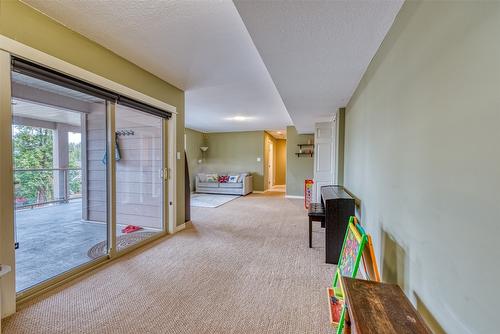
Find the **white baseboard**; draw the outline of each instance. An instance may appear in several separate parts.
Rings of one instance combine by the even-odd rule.
[[[296,199],[304,199],[304,196],[289,195],[285,195],[285,198]]]
[[[175,227],[174,232],[175,233],[176,233],[185,229],[186,227],[186,223],[184,223],[180,225]]]

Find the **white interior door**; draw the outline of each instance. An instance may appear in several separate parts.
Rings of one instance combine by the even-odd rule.
[[[321,186],[335,184],[335,141],[336,135],[335,130],[336,128],[334,122],[323,122],[321,123],[316,123],[315,128],[315,144],[314,175],[314,192],[313,198],[314,202],[320,201],[320,192]]]

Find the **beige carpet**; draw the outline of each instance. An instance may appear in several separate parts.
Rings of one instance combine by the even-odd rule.
[[[194,227],[157,242],[153,246],[142,249],[26,305],[17,313],[3,322],[3,333],[230,333],[334,333],[329,326],[325,287],[329,285],[335,266],[324,264],[323,232],[315,224],[314,243],[319,248],[309,249],[307,239],[307,217],[301,201],[284,199],[282,193],[253,194],[217,208],[193,208],[192,215]]]

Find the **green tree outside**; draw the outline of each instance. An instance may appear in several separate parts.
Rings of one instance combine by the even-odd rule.
[[[53,168],[53,153],[54,135],[53,130],[19,125],[13,125],[13,161],[15,170],[22,169],[49,169]],[[16,205],[21,205],[41,203],[53,200],[54,196],[53,182],[54,180],[54,171],[17,171],[15,174],[15,189]],[[81,154],[81,143],[70,142],[69,145],[69,168],[80,168]],[[81,171],[70,171],[68,175],[69,187],[70,194],[79,194],[81,191]]]

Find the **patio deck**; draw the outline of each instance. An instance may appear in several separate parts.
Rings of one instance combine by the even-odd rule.
[[[89,249],[98,243],[107,240],[107,225],[102,223],[88,222],[82,221],[82,203],[80,198],[62,204],[58,204],[37,208],[16,211],[16,228],[19,247],[16,251],[16,291],[18,292],[93,260],[88,255]],[[120,231],[125,225],[117,224],[117,237],[124,234]],[[141,231],[161,232],[157,229],[145,228]],[[118,245],[118,249],[123,246]]]
[[[87,252],[91,247],[107,238],[106,224],[81,222],[82,208],[81,200],[73,200],[69,203],[16,211],[16,218],[17,240],[20,244],[19,249],[16,250],[16,290],[20,291],[90,261]]]

